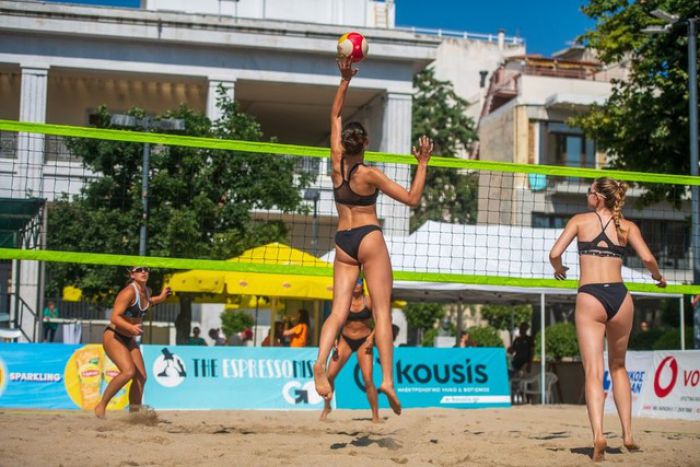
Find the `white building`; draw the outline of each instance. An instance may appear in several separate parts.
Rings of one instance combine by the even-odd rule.
[[[365,34],[370,45],[370,57],[363,63],[346,102],[346,117],[362,120],[370,130],[371,150],[409,154],[411,143],[412,75],[435,60],[438,78],[453,80],[458,93],[476,104],[470,112],[478,116],[484,78],[479,73],[494,68],[504,56],[524,52],[523,41],[500,34],[486,35],[395,28],[394,1],[348,0],[202,0],[197,2],[169,0],[146,0],[140,9],[98,7],[27,1],[2,1],[0,19],[0,119],[88,126],[90,114],[102,103],[115,113],[137,105],[153,115],[185,103],[216,120],[215,90],[220,86],[261,123],[264,133],[284,143],[328,146],[328,110],[339,79],[334,59],[336,39],[351,28]],[[77,193],[87,179],[100,175],[86,172],[79,160],[69,156],[59,139],[4,133],[0,135],[0,203],[29,198],[52,200],[62,193]],[[320,190],[318,252],[328,249],[335,222],[330,179],[325,161],[320,162],[316,188]],[[42,308],[39,265],[25,261],[12,287],[33,311]],[[408,209],[382,196],[378,209],[386,234],[398,236],[408,234]],[[410,170],[405,166],[386,166],[388,175],[407,186]],[[9,263],[0,266],[0,295],[8,293],[5,283],[11,274]],[[310,235],[294,231],[291,238],[307,238],[306,244],[294,245],[309,250]],[[310,219],[293,225],[294,229],[310,230]]]

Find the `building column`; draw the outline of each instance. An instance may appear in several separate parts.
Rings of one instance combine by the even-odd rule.
[[[227,96],[233,100],[235,95],[235,81],[209,78],[208,92],[207,97],[207,117],[213,122],[220,119],[222,115],[221,109],[217,108],[217,99],[219,95],[219,87],[222,86]]]
[[[12,197],[18,199],[43,197],[44,134],[19,133],[17,141],[17,161],[18,169],[12,184]],[[23,122],[46,123],[48,68],[39,66],[21,66],[21,82],[19,120]],[[21,261],[19,265],[13,260],[13,292],[23,300],[16,304],[16,296],[11,305],[12,314],[26,306],[39,316],[42,299],[40,295],[40,263],[36,261]],[[23,249],[38,249],[39,228],[43,228],[39,219],[35,219],[27,228],[21,245]],[[24,308],[20,326],[31,339],[34,335],[38,335],[41,329],[37,329],[38,322]]]
[[[384,101],[384,108],[382,124],[382,139],[378,150],[389,153],[404,154],[410,158],[412,125],[412,94],[386,93]],[[378,216],[382,218],[385,235],[390,236],[408,236],[409,229],[410,208],[386,196],[381,196],[378,205]],[[411,166],[404,164],[385,164],[383,168],[384,173],[390,178],[408,189],[411,182]]]
[[[18,133],[17,150],[18,171],[13,182],[13,197],[23,198],[28,197],[42,197],[42,179],[44,156],[44,136],[40,134]],[[26,122],[45,123],[46,119],[47,95],[47,82],[48,68],[22,67],[21,78],[19,121]]]

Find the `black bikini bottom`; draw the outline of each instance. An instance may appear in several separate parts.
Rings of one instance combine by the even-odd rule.
[[[369,336],[369,335],[363,337],[358,339],[353,339],[348,337],[343,334],[341,334],[342,339],[343,338],[350,348],[352,352],[357,352],[357,351],[366,341]]]
[[[122,343],[125,347],[129,348],[129,349],[137,345],[133,337],[122,334],[111,327],[107,326],[104,331],[104,333],[109,331],[113,333],[118,341]]]
[[[354,259],[358,262],[359,247],[364,237],[368,234],[376,230],[381,231],[382,230],[380,226],[371,224],[373,225],[366,225],[347,230],[337,231],[335,237],[335,241],[336,245]]]
[[[609,321],[616,315],[627,295],[628,291],[623,282],[616,282],[614,283],[604,283],[586,284],[579,287],[578,293],[586,293],[595,297],[604,307]]]

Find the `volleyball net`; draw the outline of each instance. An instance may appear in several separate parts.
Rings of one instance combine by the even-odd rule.
[[[330,280],[334,255],[334,237],[337,221],[327,148],[110,129],[0,121],[0,260],[47,264],[45,273],[36,277],[36,284],[45,283],[47,295],[71,286],[95,294],[109,294],[123,277],[124,266],[156,267],[156,281],[188,270],[205,294],[231,293],[250,276],[269,274]],[[700,284],[693,282],[690,188],[700,186],[698,177],[600,170],[592,168],[466,160],[433,156],[422,204],[415,211],[380,194],[377,206],[397,282],[470,285],[496,289],[500,287],[575,289],[579,260],[573,243],[562,258],[571,272],[569,281],[554,281],[548,258],[549,251],[570,216],[586,210],[586,192],[593,179],[605,175],[631,184],[623,214],[638,225],[670,284],[667,289],[658,289],[631,248],[623,264],[623,278],[632,291],[683,294],[700,294]],[[408,188],[415,160],[409,155],[367,152],[365,159]],[[234,282],[212,278],[211,271],[238,273]],[[148,188],[142,176],[145,155],[148,159]],[[328,286],[319,285],[329,297]]]

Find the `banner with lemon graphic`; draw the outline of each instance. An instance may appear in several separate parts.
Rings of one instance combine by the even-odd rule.
[[[118,368],[105,354],[101,344],[75,345],[43,344],[0,344],[0,408],[43,408],[92,410],[99,401],[106,386],[119,372]],[[129,382],[110,402],[107,410],[122,410],[128,405]]]

